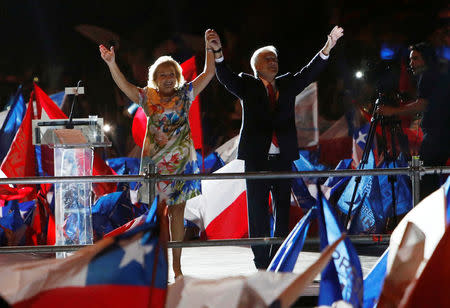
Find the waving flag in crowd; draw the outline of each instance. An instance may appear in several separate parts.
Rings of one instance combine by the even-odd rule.
[[[371,308],[375,307],[376,303],[377,303],[382,290],[383,282],[386,275],[387,269],[387,261],[389,250],[388,248],[378,260],[364,280],[364,301],[363,308]]]
[[[322,190],[324,195],[329,201],[333,196],[333,199],[338,198],[347,184],[351,177],[329,177],[322,186]],[[336,170],[343,170],[351,168],[352,159],[346,159],[340,161],[335,169]]]
[[[11,105],[5,120],[0,130],[0,163],[1,163],[9,150],[15,136],[20,126],[25,115],[26,110],[26,106],[22,94],[22,89],[20,86],[14,97]]]
[[[217,152],[213,152],[204,158],[202,156],[198,151],[197,153],[197,160],[199,165],[199,169],[204,173],[211,173],[216,171],[225,165],[225,163]]]
[[[282,272],[292,272],[294,268],[305,241],[312,218],[317,215],[317,207],[312,207],[307,213],[297,224],[287,237],[283,243],[278,250],[276,254],[272,260],[267,270],[269,271]]]
[[[201,112],[200,99],[198,95],[192,103],[189,112],[189,123],[191,130],[192,138],[194,145],[195,149],[203,149],[203,137],[201,119]],[[193,81],[197,76],[197,70],[195,62],[196,58],[192,56],[191,58],[182,63],[181,62],[182,71],[184,79],[188,82]]]
[[[20,263],[0,267],[0,276],[9,278],[0,280],[0,294],[7,302],[15,307],[47,307],[51,306],[72,307],[97,307],[101,306],[116,307],[165,307],[168,271],[167,258],[167,225],[160,226],[150,223],[146,223],[120,236],[103,239],[93,246],[87,247],[64,259],[48,259],[24,264]],[[130,293],[132,296],[123,296]]]
[[[319,298],[319,305],[331,305],[335,302],[341,299],[352,304],[355,307],[362,307],[364,295],[362,271],[359,258],[350,240],[347,238],[336,247],[333,258],[324,270],[321,275]],[[332,208],[324,197],[320,194],[319,199],[319,222],[321,249],[337,240],[342,234],[342,228],[339,223]]]
[[[450,228],[448,226],[445,232],[420,275],[412,284],[405,294],[402,300],[401,305],[402,308],[418,307],[450,307],[450,298],[448,292],[448,287],[450,284],[450,266],[448,261],[450,258]]]
[[[247,206],[246,203],[246,186],[244,178],[236,180],[206,180],[202,181],[202,194],[187,201],[185,213],[185,218],[196,224],[199,228],[205,232],[205,236],[209,239],[241,238],[248,236]],[[215,172],[218,173],[227,173],[244,172],[244,161],[240,160],[235,160]],[[233,224],[228,223],[233,220]]]
[[[1,164],[0,168],[4,176],[11,177],[25,177],[36,176],[38,173],[38,167],[36,153],[42,154],[42,168],[48,176],[53,174],[53,152],[49,148],[42,147],[39,151],[35,151],[35,147],[32,141],[32,130],[31,123],[32,119],[66,119],[67,117],[51,99],[34,83],[34,90],[31,94],[30,99],[25,115],[12,143],[7,155]],[[33,217],[30,228],[27,231],[27,242],[30,244],[54,244],[54,214],[46,195],[50,190],[51,185],[41,184],[39,189],[37,185],[19,185],[15,188],[11,188],[7,185],[0,185],[0,194],[4,200],[18,199],[22,201],[32,200],[36,198],[36,208],[33,212]],[[99,174],[115,174],[97,155],[94,155],[94,175]],[[105,183],[104,185],[100,184],[94,185],[94,189],[98,194],[102,194],[116,191],[116,183]]]
[[[312,185],[316,188],[315,182],[318,180],[315,178],[307,178],[297,177],[292,180],[292,189],[300,206],[303,208],[308,209],[312,207],[316,202],[314,198],[311,195],[308,189],[308,185]],[[322,170],[321,166],[313,165],[301,152],[298,160],[294,161],[293,166],[293,171],[309,171]]]
[[[156,197],[151,205],[146,211],[145,213],[119,227],[104,235],[104,237],[109,237],[116,236],[125,232],[129,231],[138,227],[147,222],[148,223],[155,223],[156,221],[156,217],[158,198]]]
[[[353,233],[382,233],[384,230],[384,215],[381,200],[381,194],[377,176],[361,176],[361,181],[357,188],[352,210],[352,216],[350,232]],[[337,203],[338,207],[342,213],[347,214],[349,210],[353,193],[356,185],[356,177],[352,177]],[[374,169],[375,167],[374,155],[370,151],[367,164],[364,166],[368,169]]]
[[[368,141],[370,127],[371,123],[367,123],[358,129],[354,131],[353,136],[352,157],[353,161],[353,165],[352,165],[355,169],[359,166],[360,162],[363,157],[363,153],[366,146],[366,142]],[[377,158],[376,149],[376,140],[374,136],[371,146],[369,145],[374,154],[375,162]]]
[[[385,217],[393,217],[393,194],[395,197],[395,203],[396,215],[403,215],[412,209],[412,198],[410,181],[408,175],[400,175],[392,176],[391,180],[388,175],[382,175],[378,176],[379,185],[382,197],[383,210]],[[387,162],[383,161],[378,168],[403,168],[408,166],[407,161],[400,155],[396,162]],[[393,181],[394,187],[391,186],[391,181]]]
[[[138,217],[146,212],[147,207],[143,205],[135,205],[131,202],[129,189],[123,191],[111,193],[101,197],[96,202],[92,207],[92,222],[94,234],[95,240],[103,238],[106,234]]]
[[[120,157],[116,158],[111,158],[106,160],[107,165],[113,169],[118,175],[135,175],[139,174],[140,159],[131,157]],[[122,191],[126,189],[136,190],[137,188],[138,182],[118,182],[117,185],[117,191]]]
[[[32,142],[32,129],[31,122],[35,117],[33,110],[33,94],[32,94],[23,120],[17,132],[9,150],[0,167],[0,170],[3,175],[7,177],[31,177],[36,175],[35,151]],[[18,188],[25,187],[31,188],[31,193],[29,198],[33,200],[36,191],[35,189],[35,185],[17,185]]]

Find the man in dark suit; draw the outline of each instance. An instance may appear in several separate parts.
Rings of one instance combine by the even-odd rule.
[[[250,62],[255,76],[243,73],[238,75],[232,72],[225,63],[219,36],[215,33],[210,45],[215,55],[216,63],[216,74],[220,82],[241,101],[243,114],[238,151],[238,158],[245,161],[245,172],[262,171],[291,171],[293,161],[299,158],[295,121],[295,99],[298,94],[315,79],[325,66],[330,50],[335,46],[336,42],[343,34],[343,29],[336,26],[331,32],[323,49],[312,59],[308,65],[295,74],[288,73],[277,77],[278,71],[278,63],[277,50],[272,46],[263,47],[255,51]],[[291,185],[289,179],[268,179],[266,180],[247,180],[247,198],[249,233],[249,237],[270,237],[269,195],[272,191],[272,197],[275,220],[275,226],[274,237],[284,237],[288,235],[289,212]],[[258,269],[263,269],[267,268],[276,251],[276,247],[262,246],[252,246],[255,264]]]

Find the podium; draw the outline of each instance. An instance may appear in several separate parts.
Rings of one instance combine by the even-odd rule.
[[[71,129],[66,128],[69,120],[32,120],[33,145],[46,145],[53,149],[54,163],[54,176],[92,176],[94,152],[94,147],[102,147],[111,146],[111,143],[102,131],[103,119],[92,116],[88,118],[80,119],[73,119],[71,123]],[[91,199],[92,183],[69,183],[61,182],[55,184],[55,223],[56,245],[72,245],[93,244],[93,237],[91,207]],[[57,253],[57,257],[65,257],[67,253]]]

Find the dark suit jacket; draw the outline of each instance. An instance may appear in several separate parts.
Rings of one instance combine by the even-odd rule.
[[[318,76],[325,66],[327,60],[323,60],[318,53],[307,65],[298,72],[294,74],[289,73],[276,77],[275,83],[279,93],[279,97],[275,110],[271,112],[270,104],[266,89],[263,83],[260,79],[248,74],[242,73],[238,75],[232,72],[225,62],[216,63],[216,74],[219,81],[233,94],[240,99],[243,113],[238,152],[238,158],[245,160],[266,160],[274,130],[276,133],[280,150],[281,159],[292,161],[299,158],[295,121],[295,97]]]

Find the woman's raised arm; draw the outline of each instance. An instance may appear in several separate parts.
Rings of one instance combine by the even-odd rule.
[[[128,82],[125,77],[120,70],[115,60],[115,56],[114,47],[111,47],[109,51],[103,44],[99,46],[100,53],[102,58],[108,66],[111,73],[112,77],[116,84],[125,94],[130,100],[136,103],[139,103],[139,92],[138,88],[134,85]]]
[[[205,64],[203,72],[199,75],[197,77],[193,82],[193,91],[194,97],[198,95],[207,85],[214,76],[215,74],[215,63],[214,54],[209,46],[209,43],[212,38],[212,30],[208,29],[205,33],[205,54],[206,52],[205,60]]]

